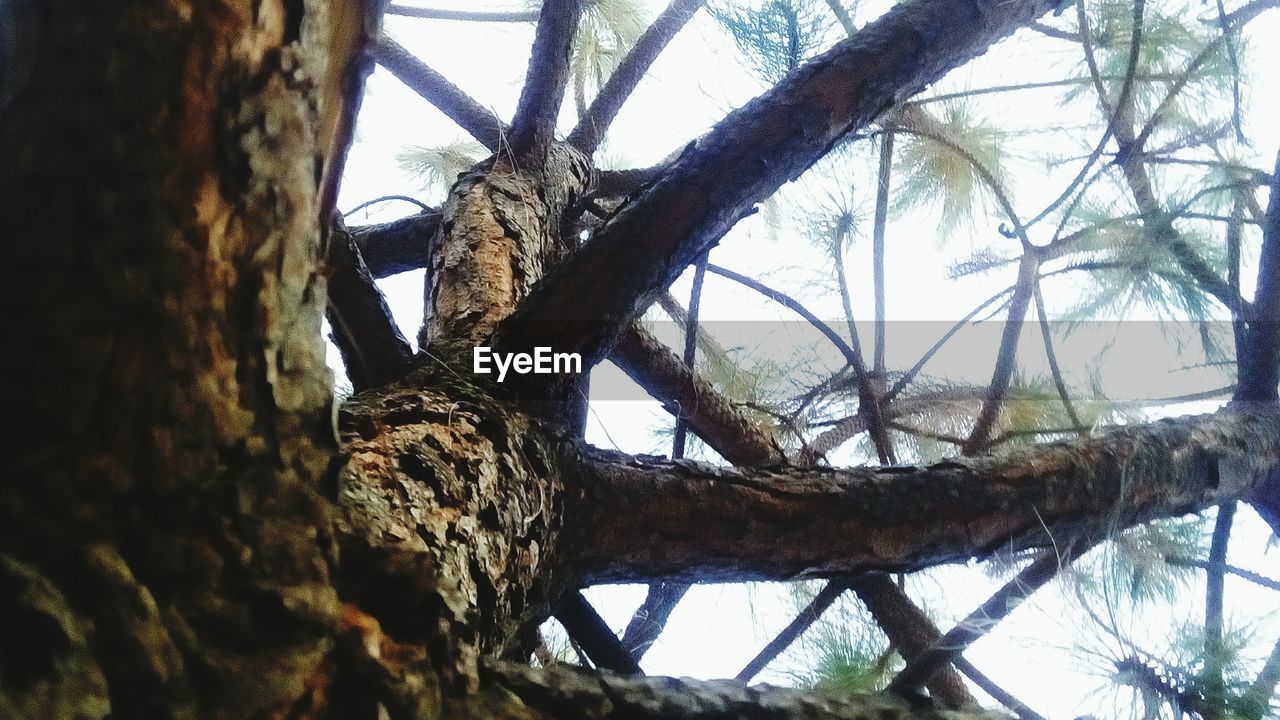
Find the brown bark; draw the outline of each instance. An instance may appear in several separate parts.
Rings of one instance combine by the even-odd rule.
[[[315,270],[321,248],[319,185],[342,110],[349,56],[357,47],[339,37],[363,7],[356,3],[128,3],[21,2],[0,6],[0,23],[21,39],[0,68],[1,208],[12,221],[4,236],[11,278],[3,284],[7,323],[10,345],[0,369],[9,418],[0,487],[0,562],[6,623],[20,623],[23,643],[0,642],[0,706],[7,717],[232,717],[281,711],[297,699],[326,652],[337,609],[326,501],[336,443],[331,426],[331,382],[320,337],[325,281]]]
[[[599,451],[586,454],[582,474],[571,479],[570,503],[573,562],[584,582],[623,582],[658,578],[730,581],[850,575],[869,570],[905,571],[988,554],[1000,547],[1044,546],[1050,539],[1044,532],[1073,534],[1104,521],[1119,529],[1157,517],[1189,513],[1247,493],[1271,472],[1280,456],[1280,414],[1265,407],[1225,409],[1216,414],[1123,429],[1098,438],[1050,444],[1001,456],[946,461],[932,465],[868,469],[715,468],[690,461],[668,462]]]
[[[634,380],[661,401],[669,411],[682,417],[696,434],[718,453],[738,464],[751,465],[784,462],[783,454],[765,431],[731,404],[711,385],[691,372],[675,354],[641,327],[634,326],[620,339],[610,358]]]
[[[459,178],[441,212],[440,235],[430,255],[431,265],[427,272],[426,305],[428,309],[418,341],[421,348],[440,340],[476,344],[490,336],[499,322],[508,316],[547,270],[561,261],[576,244],[574,238],[561,236],[560,215],[591,188],[593,170],[588,159],[566,145],[554,145],[544,163],[532,168],[514,166],[510,159],[498,156],[484,161]]]

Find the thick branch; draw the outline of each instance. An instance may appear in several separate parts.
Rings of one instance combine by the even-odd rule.
[[[901,4],[860,32],[794,72],[778,86],[728,116],[704,138],[690,145],[659,180],[621,209],[597,232],[595,239],[547,276],[504,324],[494,344],[505,350],[527,349],[536,344],[581,353],[587,365],[599,361],[624,330],[688,264],[701,255],[758,202],[814,163],[839,139],[872,121],[878,114],[977,54],[1050,8],[1043,0],[990,3],[983,0],[919,0]]]
[[[703,4],[705,0],[672,0],[671,4],[656,18],[608,80],[568,138],[568,142],[589,155],[596,150],[619,110],[662,51]]]
[[[386,36],[380,38],[375,53],[377,61],[410,88],[433,105],[470,134],[488,149],[496,152],[506,128],[494,113],[481,105],[448,80],[417,58],[408,50]]]
[[[643,674],[637,663],[623,647],[616,636],[582,594],[576,591],[568,593],[557,608],[555,616],[571,637],[580,645],[587,655],[598,667],[628,675]]]
[[[580,0],[544,0],[523,90],[511,125],[510,142],[516,157],[536,158],[539,163],[553,140],[556,123],[569,75],[571,45],[580,14]]]
[[[986,555],[1001,547],[1047,546],[1050,532],[1058,538],[1105,521],[1118,529],[1156,518],[1182,515],[1245,494],[1280,462],[1280,409],[1261,406],[1227,408],[1215,414],[1125,428],[1100,437],[1050,444],[1001,456],[946,461],[929,466],[868,469],[732,469],[591,450],[572,478],[569,532],[577,534],[572,562],[584,582],[623,582],[664,578],[709,581],[776,579],[853,574],[869,570],[909,570]]]
[[[430,210],[415,215],[385,223],[351,228],[350,233],[364,261],[374,278],[378,279],[399,273],[425,268],[429,262],[431,246],[438,228],[441,215],[437,210]]]
[[[470,697],[445,711],[448,717],[505,717],[514,720],[573,717],[585,720],[624,717],[634,720],[707,720],[725,718],[783,720],[791,718],[810,720],[855,720],[863,718],[886,720],[993,720],[1001,716],[981,710],[945,711],[927,706],[915,706],[891,697],[862,695],[825,695],[817,692],[765,686],[746,687],[742,682],[724,680],[706,681],[665,678],[626,678],[607,673],[589,673],[562,666],[544,669],[504,663],[488,663],[481,678],[493,691]]]

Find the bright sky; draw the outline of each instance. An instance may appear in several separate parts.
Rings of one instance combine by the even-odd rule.
[[[745,68],[737,49],[716,23],[701,12],[669,47],[623,109],[600,156],[601,164],[614,167],[648,166],[711,127],[724,113],[765,89]],[[995,235],[998,214],[980,215],[971,226],[941,227],[935,211],[897,214],[887,230],[889,367],[905,368],[954,321],[1013,278],[1015,267],[956,281],[948,277],[949,264],[988,244],[1016,253],[1016,242]],[[1114,715],[1113,699],[1096,693],[1104,678],[1080,659],[1077,642],[1095,635],[1068,595],[1051,585],[965,654],[968,659],[1007,689],[1053,720],[1085,714]],[[674,613],[667,631],[643,661],[648,673],[708,678],[734,675],[796,613],[785,587],[771,585],[731,586],[696,587]],[[439,146],[468,139],[463,131],[381,68],[371,77],[341,196],[342,209],[382,195],[409,194],[436,205],[442,196],[403,170],[395,158],[409,146]],[[509,119],[516,104],[532,37],[532,25],[452,22],[388,18],[388,32],[498,116]],[[1045,147],[1061,158],[1084,156],[1097,136],[1064,130],[1084,117],[1072,106],[1060,110],[1057,90],[986,96],[973,107],[1005,128],[1040,131],[1011,138],[1007,188],[1023,214],[1042,206],[1060,192],[1080,161],[1045,167]],[[844,316],[830,281],[830,259],[796,232],[803,211],[785,210],[776,231],[760,215],[741,223],[713,252],[711,261],[760,279],[800,300],[822,318]],[[1212,372],[1179,370],[1180,355],[1150,351],[1159,341],[1154,325],[1134,324],[1119,332],[1088,331],[1060,348],[1064,365],[1077,381],[1100,369],[1110,397],[1158,397],[1215,387]],[[1025,33],[944,79],[932,92],[1053,79],[1079,74],[1078,46]],[[1280,141],[1280,91],[1264,83],[1280,63],[1271,40],[1280,36],[1280,11],[1255,20],[1245,33],[1252,45],[1243,112],[1252,166],[1270,169]],[[752,332],[767,325],[774,334],[757,344],[776,351],[810,344],[812,332],[783,308],[721,278],[708,277],[701,312],[713,332]],[[668,453],[671,418],[654,403],[596,397],[588,439],[595,444],[635,452]],[[909,592],[933,612],[944,630],[979,604],[1001,583],[975,567],[948,567],[910,577]],[[1280,597],[1229,576],[1226,591],[1231,620],[1257,634],[1248,651],[1260,659],[1280,635]],[[935,372],[980,383],[990,378],[995,323],[980,326],[930,364]],[[848,163],[824,179],[807,178],[782,192],[780,205],[786,209],[849,187],[869,214],[874,164]],[[1202,577],[1171,606],[1153,605],[1142,617],[1128,619],[1136,641],[1152,646],[1177,623],[1203,615]],[[1250,510],[1241,509],[1232,541],[1230,562],[1265,572],[1275,566],[1276,552],[1267,550],[1269,532]],[[381,282],[405,335],[412,340],[421,318],[421,273],[408,273]],[[858,318],[871,316],[869,219],[846,259]],[[613,628],[624,626],[645,590],[630,586],[593,589],[587,593]],[[385,203],[347,218],[350,225],[390,219],[415,212],[405,203]],[[1039,334],[1027,331],[1019,356],[1028,375],[1045,373]],[[1064,310],[1079,288],[1068,283],[1045,284],[1050,315]],[[758,679],[785,685],[804,659],[784,656]],[[615,369],[601,367],[592,388],[630,385]],[[425,3],[438,8],[478,9],[468,1]],[[1213,404],[1171,408],[1170,414],[1209,411]],[[688,276],[672,289],[676,297],[688,299]],[[833,370],[839,364],[829,349],[817,344]],[[857,462],[851,448],[832,463]],[[572,128],[571,108],[566,107],[561,130]],[[1211,4],[1195,5],[1198,16],[1210,17]],[[644,0],[654,16],[666,3]],[[484,8],[520,9],[515,3]],[[867,347],[870,327],[860,332]],[[861,21],[877,14],[863,9]]]

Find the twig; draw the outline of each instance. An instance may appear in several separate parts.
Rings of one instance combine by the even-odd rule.
[[[344,218],[348,217],[363,209],[379,203],[391,201],[400,201],[416,205],[422,212],[431,212],[434,210],[418,199],[403,195],[386,195],[362,202],[347,212],[343,213]]]
[[[1261,587],[1280,592],[1280,580],[1276,580],[1234,565],[1221,563],[1222,572],[1241,578]],[[1196,568],[1208,570],[1212,564],[1208,561],[1171,555],[1166,555],[1164,559],[1166,563],[1179,567]]]
[[[1072,425],[1080,435],[1084,435],[1087,431],[1082,424],[1069,395],[1067,387],[1058,363],[1053,343],[1052,335],[1038,277],[1033,282],[1034,301],[1036,308],[1045,351],[1052,378],[1064,408]]]

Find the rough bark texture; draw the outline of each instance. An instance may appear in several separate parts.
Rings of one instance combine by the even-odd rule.
[[[492,399],[492,389],[472,385],[457,369],[433,363],[407,378],[405,385],[352,399],[342,410],[339,420],[344,446],[351,455],[338,488],[342,512],[339,525],[344,562],[343,595],[355,600],[397,638],[427,643],[448,687],[456,691],[475,691],[477,662],[481,654],[527,657],[530,625],[547,618],[567,579],[555,563],[564,515],[565,494],[559,476],[564,451],[554,433]]]
[[[353,227],[350,231],[365,264],[374,278],[382,278],[395,274],[424,268],[428,265],[432,245],[440,223],[440,211],[432,210],[397,220],[376,225]]]
[[[526,667],[494,664],[487,667],[486,677],[491,683],[489,693],[471,699],[458,717],[560,718],[570,715],[590,720],[623,717],[635,720],[701,720],[786,718],[864,720],[993,720],[1001,716],[979,710],[957,711],[914,706],[892,697],[858,696],[826,697],[792,689],[758,686],[748,687],[736,681],[697,681],[668,678],[624,678],[607,673],[589,674],[562,667],[538,673]],[[523,707],[510,700],[517,697]]]
[[[136,3],[11,2],[0,5],[0,22],[18,38],[0,67],[0,207],[12,221],[4,236],[10,279],[2,284],[9,315],[2,377],[9,427],[0,477],[0,605],[18,635],[0,644],[0,715],[7,717],[240,717],[277,711],[296,701],[325,652],[337,608],[324,489],[337,443],[331,425],[331,382],[320,337],[325,285],[315,266],[322,249],[317,197],[326,144],[346,76],[335,33],[360,5],[335,2]]]
[[[427,313],[419,340],[420,347],[435,341],[456,341],[476,344],[490,336],[499,321],[507,317],[546,271],[560,261],[576,244],[571,237],[561,237],[560,215],[590,188],[593,173],[588,159],[566,145],[554,145],[541,169],[516,167],[508,158],[494,156],[459,178],[442,210],[440,236],[431,257],[426,294]]]
[[[869,570],[907,570],[989,554],[998,548],[1036,546],[1050,543],[1044,531],[1069,531],[1105,522],[1118,529],[1155,517],[1195,511],[1247,492],[1271,473],[1280,459],[1280,413],[1270,406],[1228,408],[1214,415],[1160,421],[1087,440],[1049,444],[1003,456],[944,461],[933,465],[867,469],[717,468],[699,463],[594,451],[585,458],[583,474],[572,479],[570,503],[573,561],[581,578],[593,582],[629,582],[659,578],[725,581],[847,575]]]

